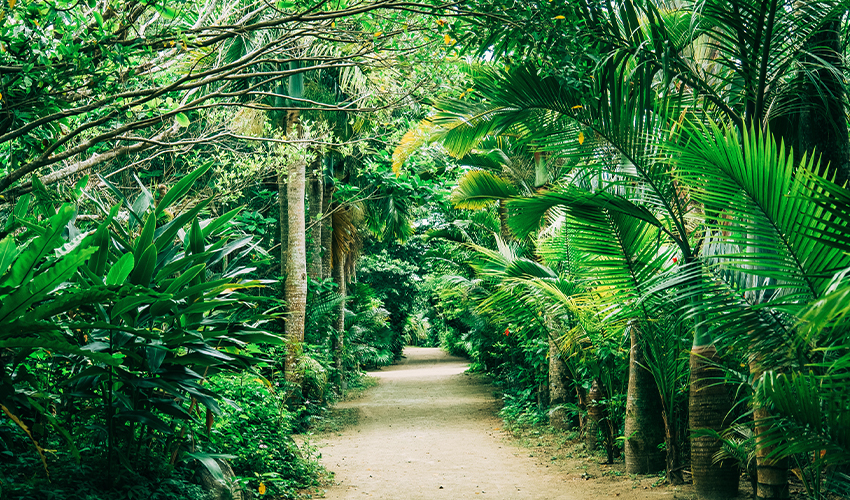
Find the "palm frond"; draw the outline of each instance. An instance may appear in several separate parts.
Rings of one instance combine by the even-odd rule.
[[[467,209],[479,209],[495,201],[508,198],[517,194],[516,189],[506,180],[486,170],[476,170],[469,171],[460,178],[457,188],[452,192],[451,200],[456,208]]]

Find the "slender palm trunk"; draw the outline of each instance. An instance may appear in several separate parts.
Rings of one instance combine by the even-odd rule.
[[[321,156],[317,155],[316,161],[311,164],[309,179],[308,183],[309,233],[308,238],[309,246],[307,254],[308,256],[308,276],[315,281],[321,281],[323,278],[322,243],[323,223],[319,221],[319,217],[323,209],[323,176],[320,169],[321,165]]]
[[[277,181],[278,182],[280,238],[280,276],[285,277],[287,273],[289,242],[289,215],[288,204],[287,181],[287,174],[285,170],[281,169],[278,174]],[[281,328],[285,333],[286,329],[286,320],[281,320]],[[285,282],[283,282],[284,286],[283,294],[285,298]]]
[[[605,390],[598,378],[594,379],[588,397],[588,435],[592,435],[592,440],[594,445],[592,449],[596,449],[596,436],[597,430],[601,430],[607,457],[607,463],[613,463],[614,458],[613,453],[613,429],[609,416],[607,405],[604,401],[606,398]]]
[[[790,493],[787,479],[788,471],[788,458],[767,458],[777,445],[766,445],[765,436],[770,427],[764,422],[772,416],[767,408],[755,401],[753,409],[755,425],[754,434],[756,442],[756,468],[757,482],[755,494],[757,500],[782,500],[790,498]],[[756,359],[750,363],[750,370],[754,380],[758,380],[763,372],[762,368]]]
[[[665,464],[665,454],[658,446],[665,441],[665,428],[661,412],[662,404],[658,388],[652,375],[646,367],[640,336],[640,330],[634,325],[630,328],[631,336],[631,343],[625,423],[625,464],[627,473],[646,474],[661,471]]]
[[[288,204],[289,248],[287,254],[287,271],[285,289],[288,312],[286,323],[286,333],[288,345],[288,350],[285,371],[288,380],[298,380],[297,367],[304,338],[307,286],[305,227],[305,175],[306,163],[302,160],[292,161],[288,168],[287,190]]]
[[[731,408],[731,401],[723,382],[724,376],[723,371],[715,366],[719,359],[716,349],[713,345],[694,345],[690,356],[689,429],[711,429],[721,432],[727,425],[726,418]],[[691,464],[694,486],[699,500],[719,500],[737,497],[739,481],[739,472],[737,464],[727,460],[715,465],[713,458],[721,445],[719,440],[705,436],[691,436]]]
[[[571,422],[568,411],[561,406],[569,402],[569,384],[570,376],[565,362],[561,357],[560,352],[554,339],[550,335],[549,342],[549,386],[550,404],[549,421],[551,426],[557,429],[567,429],[573,427],[573,422]]]
[[[323,182],[322,211],[323,216],[322,223],[321,237],[322,255],[322,275],[325,277],[330,277],[333,271],[332,266],[332,251],[331,253],[333,227],[332,218],[330,214],[331,206],[331,202],[334,190],[333,184]]]
[[[334,364],[336,371],[336,384],[339,389],[341,395],[343,395],[345,390],[345,383],[343,359],[345,336],[345,299],[347,294],[346,285],[345,257],[341,255],[335,255],[333,259],[333,277],[338,286],[338,291],[342,299],[340,303],[336,323],[336,335],[333,342],[333,354]]]

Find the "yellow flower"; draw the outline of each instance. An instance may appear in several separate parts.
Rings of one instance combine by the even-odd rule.
[[[556,20],[564,20],[565,18],[565,16],[561,15],[559,15],[553,18]]]
[[[580,131],[578,137],[578,141],[580,145],[582,145],[585,139],[583,132]]]
[[[381,36],[382,34],[383,33],[379,31],[374,34],[374,38],[375,36],[376,38]]]
[[[261,482],[259,485],[258,489],[258,493],[261,495],[264,495],[266,491],[266,487],[264,483]]]
[[[456,41],[457,40],[455,40],[447,34],[445,35],[444,36],[444,42],[446,45],[450,45]]]

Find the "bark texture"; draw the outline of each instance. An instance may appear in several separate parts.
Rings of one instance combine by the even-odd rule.
[[[662,404],[659,392],[652,374],[645,368],[646,364],[640,339],[640,330],[632,326],[628,385],[625,422],[625,464],[627,473],[644,474],[656,472],[665,468],[665,454],[659,447],[665,440],[665,429],[661,411]]]
[[[285,371],[287,379],[294,381],[298,380],[297,367],[301,351],[301,345],[304,339],[307,284],[305,231],[305,175],[306,163],[302,160],[295,160],[288,167],[288,177],[287,181],[289,248],[287,254],[287,272],[285,289],[288,312],[286,324],[286,333],[288,345],[288,350]]]
[[[726,418],[731,408],[731,401],[722,380],[724,376],[722,370],[711,365],[719,360],[716,349],[713,345],[693,346],[690,356],[689,429],[709,428],[720,432],[727,426]],[[736,463],[727,460],[716,465],[712,457],[720,448],[721,444],[719,440],[705,436],[691,436],[691,465],[695,490],[700,500],[719,500],[737,497],[739,481],[739,471]]]
[[[307,271],[310,278],[316,281],[321,281],[323,278],[322,243],[323,223],[319,220],[319,215],[323,213],[323,177],[321,171],[316,172],[321,166],[321,156],[318,156],[317,160],[311,165],[308,186],[308,200],[309,220],[308,224],[309,228],[308,239],[309,242]]]
[[[768,409],[756,403],[753,408],[755,425],[754,432],[756,443],[756,474],[757,478],[755,491],[757,500],[782,500],[790,498],[788,479],[788,459],[773,459],[768,457],[777,446],[764,446],[765,434],[770,427],[764,424],[765,419],[769,419],[771,415]],[[763,372],[757,361],[753,361],[750,365],[752,377],[757,381]]]
[[[549,421],[552,426],[557,429],[569,429],[575,426],[570,418],[570,414],[566,408],[557,408],[569,402],[570,389],[569,385],[569,372],[565,363],[561,357],[557,344],[553,338],[549,338],[549,385],[550,405],[552,408],[549,413]]]
[[[337,334],[333,340],[333,352],[334,364],[336,371],[336,384],[342,396],[346,388],[343,362],[345,339],[345,299],[347,295],[346,283],[345,260],[343,256],[335,256],[333,263],[333,278],[338,286],[338,291],[343,300],[340,303],[335,325]]]
[[[333,229],[332,218],[330,214],[331,206],[331,202],[334,190],[333,184],[327,183],[323,183],[322,212],[323,216],[322,223],[321,239],[322,253],[322,272],[324,277],[330,277],[332,274],[332,254],[331,250],[333,237],[332,233]]]
[[[604,401],[606,397],[604,388],[598,379],[594,379],[588,397],[588,434],[587,439],[588,449],[595,449],[597,444],[597,430],[602,431],[603,441],[607,457],[607,463],[613,463],[613,429],[609,417],[607,405]],[[593,448],[590,447],[592,435]]]

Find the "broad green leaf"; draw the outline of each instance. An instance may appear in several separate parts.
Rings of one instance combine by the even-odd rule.
[[[115,304],[110,312],[111,317],[117,317],[126,312],[136,309],[142,305],[154,302],[159,299],[149,296],[131,296],[120,300]]]
[[[50,218],[50,226],[44,234],[35,239],[18,257],[12,265],[8,283],[9,286],[20,286],[30,279],[35,272],[40,261],[56,248],[64,244],[61,236],[66,224],[73,218],[74,210],[70,204],[64,204],[56,215]]]
[[[94,273],[97,277],[102,277],[106,271],[106,268],[110,252],[111,240],[109,229],[115,216],[118,212],[120,206],[113,206],[109,212],[106,219],[98,228],[93,236],[93,244],[98,248],[88,263],[88,269]]]
[[[243,207],[239,207],[226,213],[211,221],[203,227],[203,236],[206,238],[215,233],[221,228],[225,227],[227,223],[231,220],[241,211]]]
[[[81,348],[72,344],[54,339],[48,340],[37,338],[11,338],[0,340],[0,348],[29,348],[36,349],[40,348],[52,351],[83,356],[97,362],[113,366],[118,366],[122,363],[123,356],[118,354],[110,355],[106,353],[100,353]]]
[[[185,128],[189,126],[190,122],[189,118],[185,114],[181,112],[182,113],[177,113],[175,116],[175,120],[181,127]]]
[[[159,218],[163,211],[185,195],[191,188],[195,181],[207,172],[212,166],[214,162],[207,162],[207,163],[188,174],[175,184],[159,201],[156,206],[155,217]]]
[[[4,229],[9,232],[14,227],[26,216],[32,195],[28,193],[19,198],[16,204],[12,214],[7,220]]]
[[[51,296],[51,300],[45,302],[36,307],[26,315],[25,319],[35,321],[49,318],[60,313],[71,311],[85,304],[101,304],[112,300],[121,293],[102,286],[83,289],[73,289],[69,291],[64,291],[60,294]]]
[[[111,268],[106,276],[105,283],[108,285],[118,285],[124,283],[127,279],[134,267],[134,258],[133,254],[127,253],[122,256]]]
[[[130,282],[139,285],[146,287],[150,285],[150,280],[156,265],[157,253],[157,248],[155,244],[150,244],[141,255],[130,276]]]
[[[75,272],[96,249],[88,248],[84,249],[77,247],[52,266],[34,276],[29,282],[24,284],[13,293],[4,299],[0,312],[0,324],[7,322],[25,313],[26,309],[36,302],[42,299]]]
[[[8,236],[0,241],[0,276],[3,275],[17,256],[19,252],[11,236]]]
[[[142,252],[147,249],[153,241],[156,225],[156,218],[149,215],[139,236],[134,243],[134,252],[136,264],[137,264]]]
[[[205,247],[204,242],[204,237],[197,218],[195,218],[187,236],[188,242],[187,249],[190,254],[199,254],[203,252]]]
[[[175,293],[179,291],[188,283],[205,270],[206,264],[201,263],[191,268],[185,272],[171,283],[166,290],[165,293]]]

